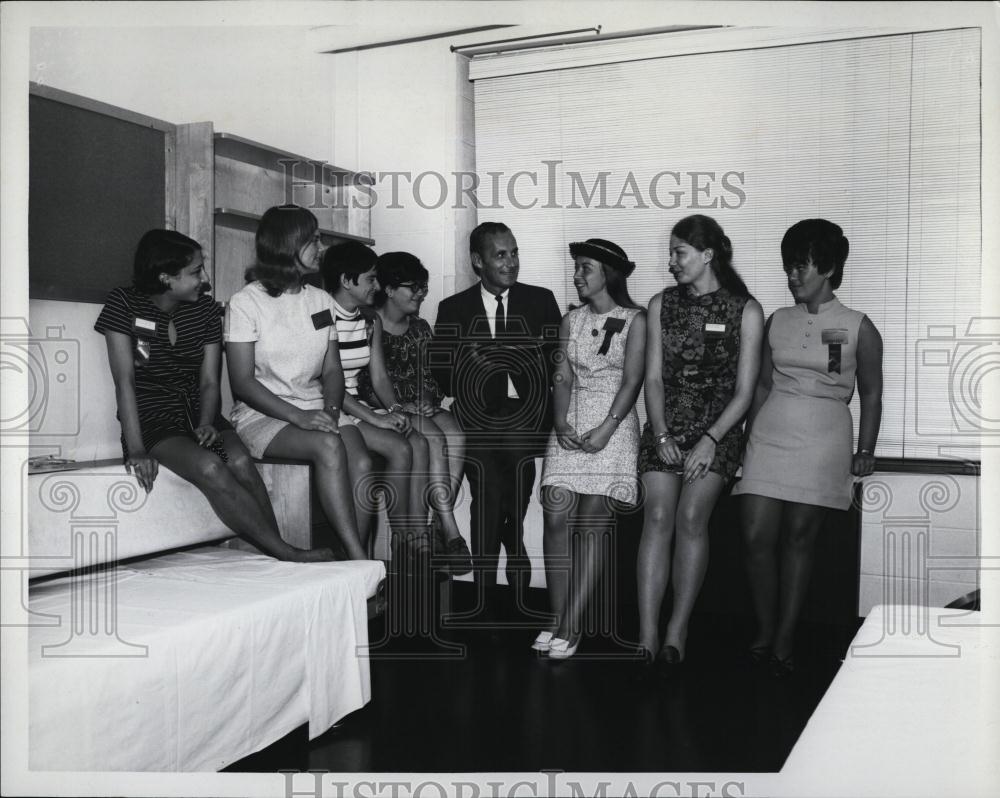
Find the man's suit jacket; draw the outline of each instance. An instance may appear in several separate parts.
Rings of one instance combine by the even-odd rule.
[[[524,403],[524,412],[519,414],[516,428],[535,435],[528,436],[544,448],[544,439],[551,427],[552,419],[551,380],[561,314],[553,293],[549,289],[518,283],[510,288],[505,305],[507,335],[498,341],[491,335],[480,282],[442,301],[439,306],[430,361],[434,373],[445,394],[455,397],[454,409],[459,421],[468,432],[485,432],[507,426],[497,418],[496,411],[506,395],[505,372],[509,374],[519,397]]]

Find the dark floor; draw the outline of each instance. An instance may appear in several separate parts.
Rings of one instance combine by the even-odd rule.
[[[529,648],[539,626],[511,608],[506,589],[500,588],[501,622],[526,625],[492,633],[442,628],[438,645],[421,636],[394,635],[372,653],[372,702],[311,743],[303,727],[265,750],[232,765],[227,771],[270,772],[282,769],[342,772],[503,772],[557,769],[569,772],[763,772],[778,771],[837,670],[856,626],[805,622],[799,636],[799,670],[788,680],[775,680],[748,667],[741,656],[751,632],[748,617],[738,613],[697,612],[690,631],[687,660],[679,672],[666,679],[646,675],[627,649],[635,637],[635,612],[626,605],[619,612],[623,620],[604,622],[604,635],[587,637],[575,657],[562,663],[540,658]],[[471,584],[455,582],[450,595],[452,612],[471,606],[474,596]],[[530,590],[529,610],[544,610],[546,598],[542,590]],[[381,640],[387,621],[387,615],[370,623],[371,641]]]

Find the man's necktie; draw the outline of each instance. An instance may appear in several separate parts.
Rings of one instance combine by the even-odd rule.
[[[497,302],[495,320],[495,339],[500,339],[504,337],[506,333],[506,320],[502,297],[502,295],[497,295],[496,300]]]
[[[498,352],[497,365],[496,369],[490,377],[491,388],[490,393],[492,402],[498,404],[503,402],[507,398],[508,372],[502,364],[504,357],[502,353]],[[496,303],[494,329],[494,339],[497,344],[506,336],[506,316],[501,295],[496,295]]]

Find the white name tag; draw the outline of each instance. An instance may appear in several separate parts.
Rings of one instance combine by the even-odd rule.
[[[156,326],[156,322],[136,317],[135,322],[135,328],[150,332],[155,332]]]
[[[705,332],[713,333],[724,334],[726,330],[726,324],[710,323],[706,323],[704,328]]]

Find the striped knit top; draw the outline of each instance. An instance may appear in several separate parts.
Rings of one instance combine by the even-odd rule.
[[[211,296],[203,296],[193,303],[182,303],[169,315],[158,308],[148,296],[131,287],[121,287],[111,291],[95,325],[95,330],[103,334],[109,331],[121,333],[132,338],[135,369],[135,392],[140,416],[154,413],[164,405],[175,405],[179,396],[186,394],[198,404],[199,378],[205,344],[222,343],[222,327],[219,307]],[[171,322],[176,332],[176,344],[170,344],[169,329]]]
[[[358,397],[358,378],[360,370],[369,364],[371,356],[370,338],[371,334],[370,323],[357,307],[354,311],[347,311],[334,298],[333,303],[335,311],[339,350],[345,379],[345,390],[354,397]]]

